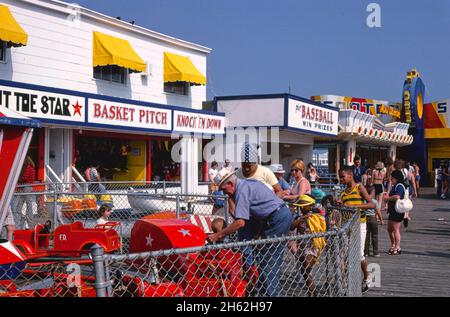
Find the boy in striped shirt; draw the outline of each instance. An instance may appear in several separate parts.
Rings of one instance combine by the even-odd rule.
[[[351,207],[358,208],[360,219],[360,229],[361,239],[360,243],[361,263],[361,268],[364,275],[364,279],[362,289],[363,293],[367,291],[370,280],[369,272],[367,270],[368,263],[364,256],[364,251],[367,228],[366,227],[366,217],[364,209],[372,209],[376,207],[363,185],[356,182],[353,176],[353,170],[351,166],[345,166],[339,170],[339,177],[341,182],[346,186],[345,190],[341,193],[339,203],[346,207]]]

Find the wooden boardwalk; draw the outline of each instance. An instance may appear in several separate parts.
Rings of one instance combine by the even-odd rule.
[[[379,250],[381,254],[380,258],[368,257],[369,263],[379,263],[381,268],[381,287],[371,288],[363,297],[398,296],[405,296],[409,297],[420,296],[450,296],[450,199],[444,200],[437,199],[431,188],[423,188],[421,197],[413,200],[415,208],[411,214],[412,220],[407,230],[402,226],[402,234],[401,239],[402,255],[392,256],[387,254],[390,244],[386,224],[379,228]]]

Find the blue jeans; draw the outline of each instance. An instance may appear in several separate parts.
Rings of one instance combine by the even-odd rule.
[[[238,241],[249,241],[254,239],[258,235],[260,230],[262,226],[260,221],[259,221],[254,218],[250,218],[246,223],[246,225],[238,231]],[[250,246],[247,246],[240,248],[244,258],[244,264],[247,268],[255,264],[255,260],[253,256],[253,248]]]
[[[272,297],[280,297],[280,290],[279,283],[281,276],[281,268],[283,261],[284,253],[286,249],[286,241],[274,244],[268,244],[262,245],[260,256],[260,268],[261,272],[260,275],[262,290],[262,294],[259,296]],[[287,206],[284,206],[270,217],[264,230],[262,233],[262,238],[278,237],[290,235],[289,234],[290,227],[293,221],[293,215]]]
[[[241,249],[244,257],[246,266],[255,265],[255,258],[253,251],[257,252],[256,257],[260,273],[255,296],[262,297],[280,297],[279,282],[281,275],[280,271],[283,260],[286,242],[275,244],[271,243],[259,245],[253,247],[247,246]],[[252,218],[246,223],[245,227],[238,232],[238,238],[240,241],[245,240],[253,240],[256,234],[261,233],[261,238],[265,238],[285,236],[289,235],[289,231],[293,220],[293,215],[286,205],[276,212],[266,221],[266,225],[260,221]]]

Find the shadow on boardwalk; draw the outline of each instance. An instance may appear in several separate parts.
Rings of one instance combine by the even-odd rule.
[[[424,194],[419,198],[414,200],[414,209],[411,214],[412,220],[407,230],[402,226],[401,246],[403,251],[401,255],[391,256],[387,254],[390,244],[386,225],[379,227],[379,244],[381,258],[368,257],[369,263],[378,263],[381,268],[381,288],[372,288],[363,296],[368,297],[391,296],[450,296],[450,200],[441,200],[433,195],[433,189],[427,188],[422,190]]]

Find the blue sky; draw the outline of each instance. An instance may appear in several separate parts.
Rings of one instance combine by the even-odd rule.
[[[304,1],[300,0],[153,0],[149,1],[139,0],[120,1],[112,0],[77,0],[80,5],[111,16],[121,16],[122,20],[135,20],[136,24],[165,34],[210,47],[213,51],[208,58],[208,98],[221,95],[280,93],[288,91],[290,85],[292,93],[304,97],[319,94],[333,94],[396,101],[400,101],[405,72],[414,66],[419,70],[427,88],[427,101],[450,98],[450,0],[380,0],[376,1],[350,0],[341,1],[331,0]],[[366,24],[368,13],[365,8],[371,1],[381,5],[381,28],[369,28]]]

